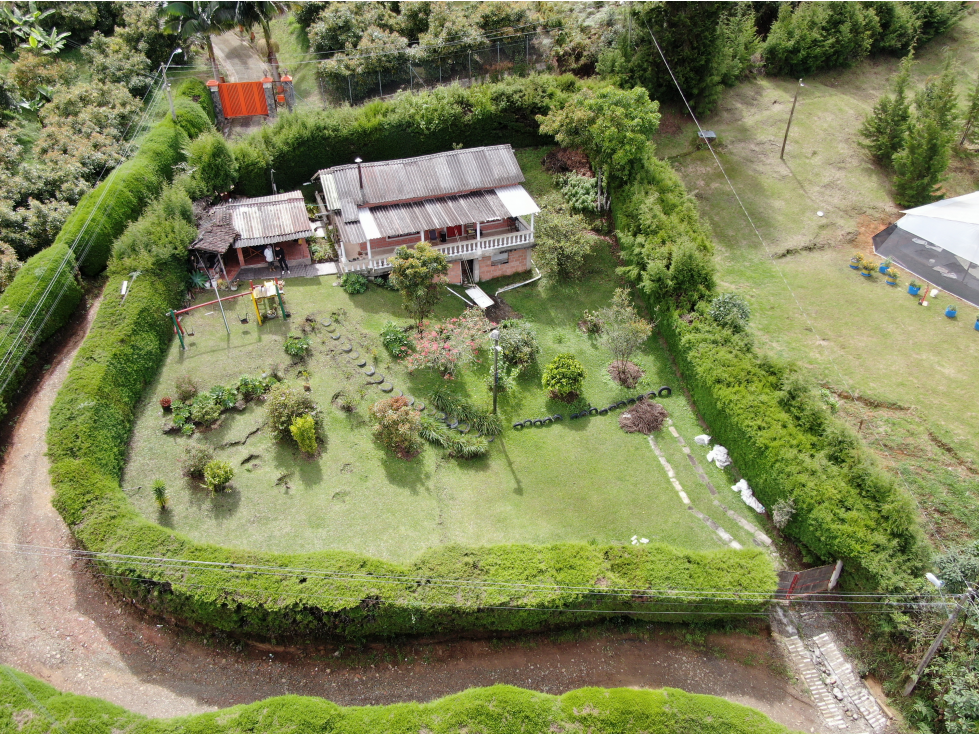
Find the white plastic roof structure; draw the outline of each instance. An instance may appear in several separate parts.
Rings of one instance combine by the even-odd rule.
[[[522,185],[517,184],[513,185],[494,189],[494,191],[511,215],[515,217],[538,213],[541,211],[532,198]]]
[[[972,263],[979,263],[979,191],[966,195],[940,201],[904,211],[906,215],[896,223],[898,227],[930,242]]]

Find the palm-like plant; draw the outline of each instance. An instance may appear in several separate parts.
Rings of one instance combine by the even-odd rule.
[[[191,2],[173,1],[165,2],[160,9],[160,14],[164,21],[164,29],[169,32],[178,34],[184,43],[206,49],[215,81],[220,79],[219,70],[217,65],[211,38],[211,34],[229,29],[235,25],[235,9],[233,3],[195,0]]]
[[[267,53],[267,59],[271,69],[272,77],[277,83],[280,79],[277,57],[271,35],[270,21],[288,9],[288,3],[271,0],[239,0],[234,4],[236,23],[249,29],[256,25],[260,26],[264,36]]]

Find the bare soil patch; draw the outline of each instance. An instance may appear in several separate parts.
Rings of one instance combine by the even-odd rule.
[[[542,161],[543,168],[550,173],[555,174],[575,173],[582,176],[592,178],[594,177],[588,157],[582,150],[558,147],[553,149],[545,155]]]
[[[636,386],[645,373],[639,366],[629,361],[613,361],[607,368],[609,374],[615,382],[630,389]]]

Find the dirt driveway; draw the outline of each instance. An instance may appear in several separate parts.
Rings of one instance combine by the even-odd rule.
[[[0,660],[70,692],[100,697],[152,717],[169,717],[205,711],[288,693],[322,696],[341,704],[358,705],[430,700],[474,686],[505,683],[554,694],[585,686],[658,688],[664,686],[721,696],[756,708],[785,725],[808,732],[825,731],[817,710],[788,679],[778,646],[766,633],[714,635],[687,645],[684,629],[654,628],[642,635],[588,631],[575,635],[366,648],[361,650],[326,648],[292,651],[246,646],[241,651],[183,631],[172,630],[109,595],[83,562],[72,560],[62,552],[72,547],[71,535],[52,506],[45,438],[50,408],[96,309],[92,307],[54,360],[17,423],[0,474]],[[13,543],[55,549],[47,555],[14,552]]]

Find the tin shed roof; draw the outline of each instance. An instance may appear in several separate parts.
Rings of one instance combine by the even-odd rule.
[[[230,211],[232,223],[241,236],[236,245],[242,247],[272,244],[278,242],[313,236],[312,226],[307,213],[302,192],[295,191],[269,196],[246,199],[230,202],[225,205]]]
[[[502,145],[463,149],[399,160],[362,163],[358,172],[358,164],[349,164],[319,171],[320,178],[327,200],[332,200],[332,209],[345,211],[344,221],[350,221],[346,204],[352,203],[357,206],[376,206],[422,199],[436,198],[519,184],[525,180],[510,145]],[[360,188],[361,174],[363,178],[363,197]]]

